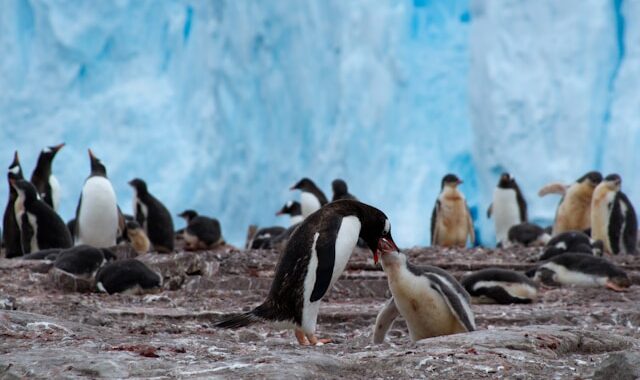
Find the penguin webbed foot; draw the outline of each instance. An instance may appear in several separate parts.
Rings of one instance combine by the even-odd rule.
[[[329,338],[320,339],[316,337],[313,333],[308,334],[304,333],[304,331],[300,329],[295,329],[295,335],[297,340],[300,345],[305,346],[310,346],[308,345],[316,346],[320,346],[329,343],[333,343],[333,340]]]
[[[629,289],[621,287],[614,283],[610,281],[608,281],[605,283],[605,287],[614,291],[619,292],[628,292],[629,290]]]

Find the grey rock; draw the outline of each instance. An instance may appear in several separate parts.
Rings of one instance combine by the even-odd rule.
[[[609,355],[600,365],[593,375],[593,380],[634,380],[640,378],[640,353],[634,352],[616,352]]]

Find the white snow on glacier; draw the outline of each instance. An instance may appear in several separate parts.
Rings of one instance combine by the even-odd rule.
[[[136,176],[146,179],[152,192],[167,204],[173,214],[192,207],[219,218],[228,241],[241,245],[248,225],[282,223],[273,214],[288,199],[298,196],[287,188],[302,176],[310,176],[328,193],[332,178],[346,178],[354,195],[383,209],[391,218],[395,238],[401,246],[427,245],[430,213],[444,173],[458,172],[484,242],[491,245],[491,223],[483,216],[500,170],[507,169],[520,179],[535,220],[550,221],[557,199],[538,199],[534,192],[549,180],[571,181],[590,168],[620,172],[633,202],[640,200],[640,181],[636,174],[640,161],[638,128],[640,60],[639,0],[495,1],[370,0],[258,1],[173,1],[5,0],[0,6],[0,155],[8,166],[13,149],[19,149],[28,175],[42,146],[66,142],[53,167],[63,186],[62,215],[70,219],[89,167],[86,149],[90,146],[106,165],[125,211],[132,195],[126,181]],[[7,186],[0,186],[0,199],[6,198]]]

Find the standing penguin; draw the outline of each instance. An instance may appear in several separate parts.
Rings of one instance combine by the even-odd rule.
[[[107,248],[116,245],[116,241],[120,223],[120,215],[117,204],[115,193],[111,183],[107,177],[106,169],[99,159],[95,157],[89,148],[89,154],[91,166],[91,172],[84,184],[76,211],[76,221],[75,225],[76,231],[76,244],[85,244],[99,248]]]
[[[21,256],[23,255],[21,241],[20,230],[15,215],[14,205],[17,198],[17,192],[11,184],[11,180],[17,181],[24,179],[22,169],[19,160],[18,152],[15,150],[13,161],[8,169],[7,177],[9,188],[9,195],[8,200],[3,217],[2,240],[5,246],[6,258],[11,258]]]
[[[591,207],[591,234],[593,239],[602,240],[604,244],[604,250],[609,253],[618,254],[618,253],[635,254],[637,241],[638,224],[635,211],[631,203],[625,194],[621,190],[621,177],[617,174],[610,174],[596,188],[593,195]]]
[[[355,196],[349,193],[347,185],[345,181],[341,179],[335,179],[332,183],[333,196],[332,201],[340,200],[344,199],[349,200],[358,200]]]
[[[505,243],[508,238],[508,234],[511,227],[527,221],[527,207],[526,202],[514,178],[508,173],[503,172],[493,194],[493,201],[487,212],[487,218],[493,217],[495,225],[496,241],[499,246]]]
[[[52,208],[43,201],[38,198],[36,189],[32,184],[24,180],[11,180],[11,183],[18,195],[14,204],[15,216],[19,226],[23,253],[25,254],[51,248],[67,248],[71,247],[73,243],[65,223]]]
[[[65,144],[63,143],[58,145],[45,148],[41,152],[39,156],[35,167],[31,177],[31,182],[36,188],[42,200],[52,208],[57,211],[60,201],[60,186],[58,181],[52,173],[52,163],[57,153]]]
[[[551,184],[544,187],[539,191],[539,195],[543,196],[550,193],[559,193],[563,195],[557,208],[555,220],[553,228],[553,235],[569,231],[583,231],[589,229],[591,224],[591,206],[592,196],[595,188],[602,180],[602,175],[596,171],[586,173],[574,183],[564,190],[561,184]]]
[[[472,245],[475,244],[475,234],[472,219],[464,196],[457,188],[462,182],[455,174],[448,174],[443,177],[441,185],[441,193],[437,199],[432,213],[431,224],[431,241],[432,245],[448,247],[465,247],[468,236]]]
[[[146,183],[138,177],[128,182],[135,190],[133,205],[134,217],[143,228],[156,251],[164,253],[172,252],[174,248],[174,228],[172,219],[170,214],[166,207],[148,191]]]
[[[323,206],[328,203],[327,199],[323,192],[319,189],[313,181],[308,178],[302,178],[299,182],[292,186],[290,190],[301,190],[301,206],[302,216],[305,218],[322,207]]]
[[[356,201],[344,200],[330,203],[304,220],[293,233],[279,259],[272,285],[266,300],[253,310],[220,321],[214,326],[225,328],[237,328],[261,321],[280,323],[294,328],[297,340],[302,345],[324,343],[315,336],[316,325],[321,299],[337,280],[344,270],[357,242],[358,237],[362,237],[372,251],[376,262],[381,248],[383,253],[387,250],[398,250],[391,236],[391,226],[385,214],[378,209]]]

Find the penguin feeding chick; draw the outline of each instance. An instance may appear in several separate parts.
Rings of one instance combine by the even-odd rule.
[[[172,219],[170,214],[166,207],[148,191],[146,183],[139,178],[135,178],[128,183],[134,188],[135,192],[133,200],[133,207],[134,217],[147,234],[155,250],[162,253],[168,253],[173,251],[174,247],[174,228]]]
[[[496,241],[499,247],[508,239],[508,234],[511,227],[523,223],[527,221],[527,204],[514,178],[508,173],[503,172],[493,194],[493,200],[487,212],[487,217],[494,219],[496,237]]]
[[[282,327],[293,328],[299,344],[304,345],[310,344],[314,345],[327,342],[316,337],[315,333],[318,314],[322,298],[331,288],[343,272],[359,238],[362,237],[374,254],[374,261],[377,262],[378,254],[391,250],[398,250],[392,238],[390,222],[383,212],[371,206],[353,200],[342,200],[330,203],[308,217],[296,228],[279,258],[271,288],[265,301],[251,311],[223,319],[214,325],[219,328],[239,328],[258,322],[271,322]]]
[[[582,231],[567,231],[559,234],[550,239],[546,245],[543,253],[538,260],[543,261],[567,252],[583,253],[596,256],[602,256],[604,248],[603,242],[600,240],[594,240]]]
[[[480,270],[463,277],[461,281],[462,285],[472,297],[477,298],[481,302],[488,299],[490,303],[505,304],[523,304],[530,303],[536,299],[538,288],[534,281],[523,274],[510,270],[495,268],[489,268]]]
[[[329,202],[323,192],[319,189],[313,181],[308,178],[303,178],[293,186],[289,190],[301,190],[301,209],[303,218],[307,217]]]
[[[54,210],[41,200],[38,197],[36,189],[31,183],[24,180],[20,180],[16,181],[12,179],[11,183],[18,195],[14,204],[15,217],[20,231],[21,242],[23,253],[25,254],[51,248],[70,248],[73,244],[72,239],[64,222]]]
[[[433,246],[454,247],[465,247],[469,236],[471,245],[475,244],[475,234],[472,219],[464,196],[457,188],[462,182],[456,175],[448,174],[443,177],[441,185],[441,191],[433,210],[431,220],[431,242]]]
[[[3,216],[2,239],[5,249],[5,258],[11,258],[24,255],[23,254],[20,231],[18,223],[16,219],[14,205],[18,195],[16,190],[11,184],[11,180],[18,181],[24,179],[22,170],[19,159],[18,152],[15,151],[13,160],[7,171],[7,179],[9,191],[8,201]]]
[[[526,273],[536,281],[552,286],[563,285],[572,285],[586,287],[597,287],[602,286],[617,291],[623,291],[631,285],[631,281],[625,272],[606,259],[582,253],[567,252],[553,257],[548,261]]]
[[[389,287],[392,297],[378,314],[374,328],[373,343],[382,343],[387,332],[394,320],[400,315],[406,320],[410,336],[412,341],[438,336],[472,331],[476,329],[474,315],[469,304],[470,299],[469,295],[461,285],[447,272],[439,268],[431,266],[414,266],[407,262],[407,256],[395,250],[383,241],[381,261],[383,269],[387,276]]]
[[[139,294],[162,286],[162,279],[161,275],[155,272],[142,262],[135,259],[126,259],[112,262],[102,267],[98,272],[96,276],[96,286],[98,290],[109,294],[120,293],[128,293]]]
[[[94,156],[90,148],[88,151],[90,159],[91,169],[90,175],[86,180],[83,187],[76,211],[75,223],[76,233],[76,244],[85,244],[99,248],[111,247],[116,245],[120,222],[120,213],[117,204],[115,192],[107,176],[106,168],[98,158]]]
[[[58,145],[45,148],[41,151],[31,177],[31,182],[36,188],[42,200],[52,208],[57,211],[60,203],[60,186],[58,181],[52,173],[52,162],[56,155],[65,145],[64,143]]]
[[[553,230],[553,235],[569,231],[583,231],[589,229],[591,224],[591,208],[592,196],[595,188],[602,180],[602,175],[596,171],[586,173],[574,183],[566,188],[559,184],[551,184],[544,187],[538,192],[540,196],[552,193],[559,193],[563,195],[557,208]]]
[[[186,210],[177,216],[184,218],[187,223],[183,234],[187,250],[201,250],[213,248],[217,246],[226,244],[222,235],[220,223],[217,219],[198,215],[197,211],[191,210]]]
[[[623,253],[630,254],[635,254],[638,235],[638,223],[636,214],[632,204],[627,197],[621,190],[621,177],[616,174],[610,174],[595,188],[591,206],[591,235],[593,239],[601,240],[604,244],[604,248],[605,252],[615,254]]]

